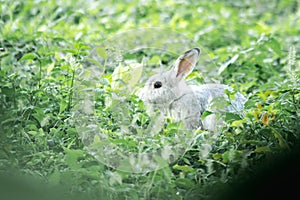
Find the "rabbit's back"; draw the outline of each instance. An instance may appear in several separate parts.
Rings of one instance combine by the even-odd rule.
[[[209,109],[212,101],[217,98],[223,98],[225,89],[229,88],[228,86],[219,84],[206,84],[204,85],[196,86],[192,85],[187,87],[190,88],[182,93],[179,97],[172,101],[168,107],[169,109],[169,113],[179,121],[184,121],[185,127],[192,130],[196,129],[200,127],[203,129],[207,129],[211,130],[215,125],[215,121],[214,117],[210,116],[209,115],[205,121],[201,121],[201,116],[205,111]],[[220,110],[214,110],[216,112]],[[210,124],[208,125],[205,124]]]
[[[215,130],[221,126],[222,120],[217,119],[216,114],[220,114],[225,112],[240,113],[244,108],[244,104],[246,100],[244,96],[240,93],[236,93],[234,99],[229,99],[225,92],[225,90],[233,91],[231,90],[233,89],[226,85],[220,84],[206,84],[198,86],[191,86],[198,104],[200,111],[200,117],[207,110],[214,113],[204,118],[201,122],[202,128],[208,130]]]
[[[227,86],[222,84],[205,84],[198,86],[192,85],[191,88],[193,91],[198,103],[201,107],[202,108],[201,113],[202,113],[209,108],[211,102],[215,99],[219,98],[223,98],[225,93],[225,89],[231,89]]]
[[[195,95],[198,102],[201,106],[205,110],[209,108],[211,103],[214,102],[215,105],[211,107],[212,111],[225,112],[237,112],[243,110],[245,101],[246,101],[245,97],[241,94],[237,92],[234,98],[233,99],[229,99],[225,92],[225,90],[227,90],[232,91],[233,89],[226,85],[222,84],[203,84],[205,85],[195,86],[191,86],[192,90],[193,90]]]

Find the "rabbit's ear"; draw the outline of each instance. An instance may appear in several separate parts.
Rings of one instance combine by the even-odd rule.
[[[192,72],[195,66],[198,59],[200,53],[200,49],[198,48],[193,48],[186,52],[181,56],[178,58],[173,68],[174,73],[176,73],[176,78],[182,79],[183,78],[184,78]]]

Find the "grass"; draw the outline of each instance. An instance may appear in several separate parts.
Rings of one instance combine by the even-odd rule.
[[[20,185],[18,190],[24,199],[53,198],[53,192],[60,198],[97,199],[213,199],[226,190],[235,189],[234,182],[249,188],[260,185],[253,181],[255,185],[247,184],[263,164],[273,159],[284,157],[297,148],[299,137],[299,107],[300,103],[299,52],[300,47],[299,0],[275,1],[202,1],[197,3],[190,1],[122,1],[53,1],[1,1],[0,14],[0,164],[2,194],[17,198],[12,191],[16,182]],[[219,136],[211,138],[205,131],[199,131],[190,144],[180,143],[186,150],[170,148],[181,141],[180,124],[169,122],[164,129],[152,135],[147,134],[153,118],[147,114],[145,106],[135,95],[148,77],[160,68],[168,68],[181,52],[199,45],[203,53],[196,70],[188,78],[191,83],[220,82],[229,85],[246,96],[247,100],[243,117],[226,113],[226,122]],[[161,152],[166,152],[155,159],[145,159],[144,167],[156,163],[160,168],[133,173],[136,164],[124,159],[120,166],[114,162],[133,152]],[[167,162],[161,158],[175,151],[177,158]],[[21,189],[26,188],[37,192],[36,196]],[[103,135],[89,134],[100,130]],[[102,142],[103,138],[110,143]],[[43,184],[50,186],[44,189]]]

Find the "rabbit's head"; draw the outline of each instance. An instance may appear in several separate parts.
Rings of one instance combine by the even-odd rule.
[[[191,73],[195,66],[199,56],[200,52],[200,48],[194,48],[187,51],[177,59],[173,67],[168,71],[163,72],[155,75],[149,78],[141,92],[140,97],[144,102],[162,110],[167,109],[170,105],[173,102],[189,91],[191,91],[187,85],[184,79],[187,75]]]

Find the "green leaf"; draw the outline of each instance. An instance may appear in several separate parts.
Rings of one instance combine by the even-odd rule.
[[[239,161],[240,156],[242,153],[242,151],[238,150],[230,149],[232,150],[229,150],[223,153],[222,156],[223,162],[226,163],[234,161]]]
[[[35,131],[28,131],[28,134],[33,135],[35,135],[39,132]]]
[[[102,64],[98,61],[96,59],[90,58],[86,58],[87,63],[101,67],[102,67]]]
[[[237,120],[240,120],[241,118],[238,114],[226,112],[225,119],[225,121],[229,122]]]
[[[161,60],[160,56],[156,55],[152,57],[151,58],[148,62],[149,65],[156,65],[160,64]]]
[[[122,184],[122,177],[117,173],[119,172],[111,172],[110,174],[109,183],[111,186],[117,184]]]
[[[207,111],[204,111],[202,115],[201,116],[201,120],[203,120],[208,116],[214,113],[210,111],[205,110]]]
[[[280,43],[275,39],[274,38],[270,38],[268,42],[267,41],[267,46],[273,50],[278,56],[282,56],[282,52]]]
[[[222,154],[222,159],[224,163],[226,163],[230,160],[229,157],[229,151],[227,151]]]
[[[128,87],[131,88],[136,85],[140,78],[142,73],[143,65],[139,63],[135,63],[128,66],[123,67],[125,66],[120,65],[116,68],[115,69],[112,75],[112,84],[111,82],[112,89],[117,90],[127,89]]]
[[[69,167],[74,168],[81,168],[82,164],[78,162],[80,157],[81,158],[82,158],[84,154],[84,151],[82,150],[72,149],[64,148],[64,152],[66,153],[65,160]]]
[[[105,59],[107,56],[106,50],[103,48],[99,47],[95,49],[97,50],[96,51],[99,56],[103,59]]]
[[[262,153],[269,152],[272,150],[267,146],[263,146],[261,147],[257,147],[255,150],[256,153]]]
[[[60,103],[60,108],[59,112],[61,113],[66,109],[68,105],[67,101],[63,99]]]
[[[279,146],[282,148],[288,148],[288,145],[286,141],[282,136],[281,134],[277,132],[273,127],[272,129],[272,133],[273,131],[274,136],[278,141],[279,142]]]
[[[187,165],[179,165],[177,164],[173,166],[173,168],[181,171],[188,172],[194,172],[195,170],[195,169]]]
[[[63,52],[70,53],[75,55],[79,52],[77,50],[71,49],[65,49],[61,51]]]
[[[222,155],[219,153],[214,153],[213,155],[213,159],[216,160],[218,160],[222,158]]]
[[[244,122],[244,120],[236,120],[231,123],[231,127],[242,127]]]
[[[24,54],[20,60],[21,61],[29,60],[33,60],[38,57],[37,56],[35,53],[26,53],[28,54]]]
[[[187,189],[190,189],[194,187],[195,185],[195,184],[191,179],[183,178],[178,178],[175,180],[175,184],[179,187]]]
[[[46,117],[43,110],[44,109],[38,108],[33,109],[35,110],[35,113],[31,115],[37,120],[40,124],[41,124],[44,118]]]

